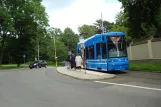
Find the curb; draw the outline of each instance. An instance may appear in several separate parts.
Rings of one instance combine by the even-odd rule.
[[[60,74],[70,77],[71,77],[78,80],[91,81],[100,80],[111,79],[116,78],[116,74],[114,77],[107,78],[105,77],[97,79],[84,79],[77,77],[72,76],[67,74],[62,73],[57,70],[57,69],[56,67],[56,71]]]

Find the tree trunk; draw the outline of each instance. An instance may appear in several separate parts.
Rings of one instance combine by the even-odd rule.
[[[4,45],[4,40],[2,40],[0,48],[0,66],[2,63],[3,57]]]
[[[158,36],[161,37],[161,28],[158,28]]]
[[[17,64],[17,67],[20,67],[20,64]]]

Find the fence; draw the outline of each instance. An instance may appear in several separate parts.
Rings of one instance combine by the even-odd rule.
[[[129,47],[127,48],[128,54],[129,61],[130,60],[139,60],[154,59],[152,60],[157,59],[161,59],[161,38],[156,38],[158,39],[154,38],[150,38],[152,39],[142,41],[138,43],[137,42],[135,43],[131,43]]]

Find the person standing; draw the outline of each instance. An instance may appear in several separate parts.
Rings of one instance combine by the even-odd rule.
[[[76,69],[76,67],[75,56],[76,55],[72,54],[71,61],[71,69],[74,69],[72,68]]]
[[[76,68],[81,70],[82,61],[83,61],[81,57],[80,53],[76,56],[75,60],[76,64]]]
[[[68,63],[67,69],[70,69],[71,67],[71,55],[68,55],[67,61]]]

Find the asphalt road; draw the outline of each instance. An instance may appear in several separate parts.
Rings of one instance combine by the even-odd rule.
[[[78,80],[59,74],[52,68],[43,68],[39,69],[25,69],[0,71],[0,107],[161,107],[161,74],[154,73],[150,73],[142,72],[143,73],[136,72],[132,72],[124,74],[117,74],[117,78],[113,79],[106,80],[100,81],[86,81]]]

